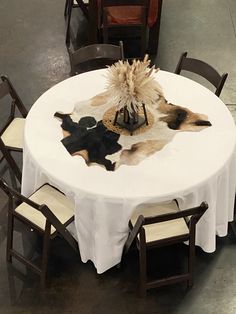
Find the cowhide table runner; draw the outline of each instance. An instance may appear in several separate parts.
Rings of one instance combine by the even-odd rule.
[[[162,97],[157,101],[155,106],[147,107],[147,112],[149,124],[143,126],[134,132],[132,137],[128,131],[113,124],[115,116],[116,106],[112,107],[107,100],[108,95],[106,92],[96,96],[91,99],[75,104],[74,109],[72,113],[66,113],[56,112],[55,117],[59,118],[62,122],[61,126],[63,133],[62,143],[72,156],[82,156],[89,167],[94,163],[102,165],[106,170],[113,171],[119,168],[122,164],[131,165],[136,165],[149,156],[161,150],[166,144],[170,142],[177,132],[200,131],[205,128],[211,126],[211,124],[206,115],[193,112],[186,108],[169,103]],[[139,113],[142,114],[141,108]]]

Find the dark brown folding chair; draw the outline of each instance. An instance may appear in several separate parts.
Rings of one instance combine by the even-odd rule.
[[[187,52],[184,52],[181,56],[178,63],[176,68],[175,73],[178,74],[183,70],[195,73],[203,77],[207,80],[213,85],[214,85],[216,89],[215,94],[219,97],[222,90],[226,80],[228,73],[225,73],[221,75],[210,65],[203,61],[197,59],[189,58],[187,56]]]
[[[0,179],[0,188],[7,194],[9,199],[8,220],[7,250],[6,253],[8,262],[12,262],[12,257],[14,257],[39,275],[41,279],[40,281],[42,288],[45,284],[49,251],[50,240],[54,238],[59,234],[69,243],[76,252],[78,252],[78,245],[76,240],[71,235],[66,228],[74,219],[74,204],[62,193],[55,188],[48,184],[46,184],[41,187],[28,198],[25,197],[18,192],[8,186],[4,180]],[[17,219],[40,233],[43,237],[42,259],[41,268],[35,264],[13,248],[14,219]],[[21,205],[15,206],[16,202]]]
[[[25,119],[27,115],[27,111],[23,103],[20,98],[9,79],[5,76],[1,76],[0,89],[0,100],[8,96],[10,97],[11,101],[11,108],[9,108],[9,112],[8,117],[3,125],[0,130],[0,148],[2,155],[0,162],[4,159],[6,159],[16,178],[21,182],[21,171],[18,166],[16,162],[12,156],[11,152],[22,152],[23,146],[23,135]],[[22,117],[16,117],[17,108]]]
[[[104,43],[109,43],[110,33],[116,31],[120,37],[119,29],[125,29],[125,33],[129,32],[133,35],[138,28],[140,32],[140,43],[141,51],[140,56],[143,57],[145,53],[147,46],[147,40],[148,26],[147,22],[148,18],[149,0],[101,0],[102,18],[103,40]],[[120,39],[124,39],[121,36]]]
[[[73,51],[69,46],[68,51],[70,60],[71,70],[71,75],[75,75],[80,73],[97,69],[103,68],[116,62],[119,60],[124,60],[123,43],[120,41],[119,46],[108,44],[95,44],[82,47],[75,51]]]
[[[124,249],[124,253],[127,253],[135,238],[139,252],[140,277],[139,282],[139,292],[142,297],[146,296],[147,289],[158,287],[184,281],[186,281],[189,287],[193,285],[193,276],[195,253],[195,232],[196,224],[209,206],[204,201],[199,207],[183,210],[179,210],[177,204],[174,200],[171,204],[151,205],[140,208],[134,213],[129,223],[130,229],[130,233]],[[147,276],[147,250],[157,247],[165,246],[183,242],[184,241],[189,241],[188,271],[185,273],[172,276],[161,279],[148,281]]]

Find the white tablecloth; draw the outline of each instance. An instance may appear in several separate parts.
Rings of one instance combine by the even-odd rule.
[[[46,92],[35,102],[28,115],[25,128],[25,144],[23,158],[23,172],[22,193],[28,196],[46,181],[58,188],[75,202],[75,223],[82,261],[92,260],[99,274],[120,262],[123,246],[126,240],[128,231],[128,220],[137,205],[147,202],[162,202],[177,199],[182,209],[199,205],[203,200],[208,202],[209,208],[197,225],[196,243],[206,252],[213,252],[216,248],[215,240],[216,234],[224,237],[227,233],[228,221],[233,220],[233,209],[236,179],[236,168],[235,147],[236,139],[235,124],[229,111],[222,101],[206,88],[184,77],[163,71],[159,71],[155,76],[163,88],[166,99],[174,104],[186,107],[195,112],[206,114],[213,125],[199,132],[180,132],[160,151],[142,161],[139,165],[135,166],[122,165],[114,172],[107,171],[99,165],[87,166],[82,158],[77,156],[72,157],[61,143],[62,135],[59,121],[53,116],[56,111],[71,112],[78,101],[86,100],[103,91],[106,85],[104,74],[106,70],[98,70],[79,75],[68,79],[58,84]]]

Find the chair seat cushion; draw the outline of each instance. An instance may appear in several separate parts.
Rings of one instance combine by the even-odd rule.
[[[147,243],[164,239],[176,236],[184,235],[185,234],[189,234],[189,230],[185,221],[184,218],[177,219],[146,225],[143,226],[145,230],[146,238]],[[156,204],[146,204],[142,207],[140,206],[134,213],[131,218],[131,222],[133,226],[136,222],[140,214],[144,216],[144,217],[148,217],[160,215],[169,213],[179,211],[179,209],[175,201],[170,202],[172,203]]]
[[[108,25],[129,25],[133,24],[134,25],[140,25],[142,22],[142,7],[138,6],[115,6],[113,7],[107,7],[106,12],[107,10],[107,17]]]
[[[25,119],[23,118],[15,118],[10,124],[4,132],[1,137],[5,145],[9,147],[15,147],[13,148],[23,149],[23,141],[24,131]]]
[[[63,224],[69,221],[74,215],[74,204],[66,196],[56,189],[51,186],[47,184],[44,185],[28,198],[38,204],[46,204],[49,208],[59,220]],[[46,220],[45,216],[39,211],[25,203],[20,204],[15,210],[16,212],[30,221],[39,227],[40,229],[45,230],[45,226]],[[51,235],[57,230],[51,225]]]

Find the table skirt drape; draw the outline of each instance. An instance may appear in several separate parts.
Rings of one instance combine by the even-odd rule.
[[[116,200],[98,195],[85,195],[83,191],[74,191],[50,176],[45,172],[38,168],[32,157],[25,146],[24,151],[24,164],[22,193],[27,196],[34,192],[38,187],[47,182],[53,185],[65,193],[68,197],[74,201],[75,207],[75,231],[72,226],[72,232],[78,240],[81,258],[84,263],[90,260],[94,263],[98,273],[102,273],[120,262],[123,248],[128,235],[128,222],[130,217],[137,206],[142,203],[154,202],[156,200],[147,198],[139,199],[120,199]],[[195,188],[193,192],[174,195],[172,197],[177,199],[181,209],[184,209],[199,205],[203,199],[209,203],[209,209],[198,223],[196,233],[196,245],[200,246],[204,251],[210,253],[215,251],[216,247],[216,235],[221,236],[227,236],[228,222],[233,220],[233,213],[236,182],[235,178],[236,168],[236,152],[230,159],[225,167],[220,173],[213,177],[207,182]],[[170,200],[163,197],[162,202],[167,202]]]

